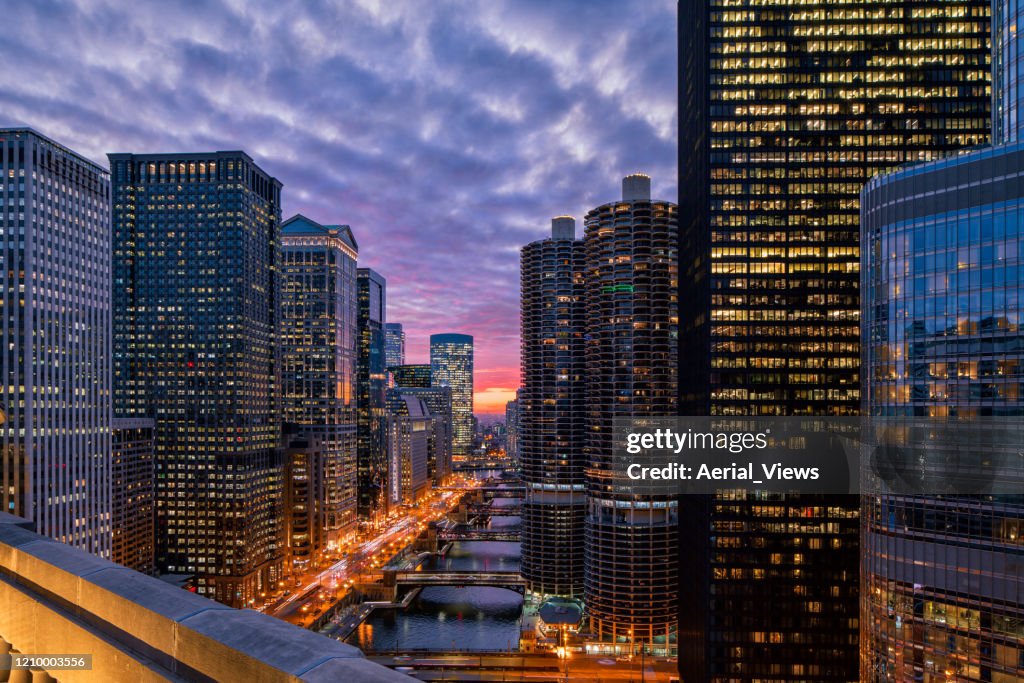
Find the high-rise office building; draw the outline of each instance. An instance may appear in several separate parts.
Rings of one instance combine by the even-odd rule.
[[[678,329],[678,244],[676,204],[651,198],[651,178],[637,173],[622,179],[622,198],[591,209],[585,217],[584,247],[585,405],[588,503],[586,516],[584,589],[592,629],[602,640],[632,648],[636,645],[654,653],[671,651],[678,613],[678,505],[674,496],[633,495],[611,485],[613,421],[617,418],[639,418],[677,415]]]
[[[553,218],[551,237],[528,244],[521,251],[521,387],[513,411],[506,411],[510,445],[515,440],[525,489],[522,519],[522,555],[521,570],[531,593],[582,598],[584,578],[584,520],[586,512],[586,457],[584,453],[586,406],[584,343],[585,326],[583,242],[575,237],[575,219],[567,215]],[[518,419],[517,437],[512,439],[512,417]]]
[[[453,421],[453,455],[467,455],[472,447],[474,434],[473,421],[473,337],[465,334],[448,333],[430,335],[430,351],[432,384],[438,386],[448,386],[452,388]]]
[[[405,365],[405,333],[401,323],[385,323],[384,327],[385,341],[385,363],[387,368]]]
[[[111,554],[110,275],[110,180],[107,170],[28,128],[0,128],[0,302],[3,314],[3,380],[0,398],[0,510],[32,519],[37,532],[109,559]]]
[[[429,388],[433,386],[432,381],[431,366],[428,364],[407,364],[387,368],[392,374],[395,387],[414,387]]]
[[[322,547],[313,549],[334,548],[356,532],[356,432],[355,363],[357,327],[356,263],[358,248],[350,227],[342,225],[322,225],[298,214],[282,224],[280,341],[282,416],[285,422],[296,426],[308,443],[320,447],[312,463],[319,486],[309,494],[315,499],[317,515],[312,523],[324,534]]]
[[[680,7],[689,29],[682,32],[681,143],[681,321],[680,413],[696,415],[856,415],[860,408],[859,193],[864,183],[875,174],[909,162],[930,160],[989,139],[989,2],[978,0],[952,4],[889,3],[876,0],[795,5],[781,0],[738,8],[722,0],[687,0]],[[684,602],[680,661],[685,680],[712,681],[782,678],[792,681],[855,681],[858,633],[858,501],[854,499],[732,495],[713,499],[688,496],[683,501],[683,584],[694,587],[694,597]]]
[[[282,560],[281,516],[282,460],[277,356],[280,255],[280,184],[242,152],[109,155],[113,185],[114,313],[114,410],[117,417],[153,417],[157,495],[157,559],[160,572],[194,575],[198,593],[235,607],[251,604],[263,589],[278,581]]]
[[[156,503],[154,449],[154,420],[146,418],[116,418],[112,422],[111,480],[112,499],[111,514],[112,544],[111,561],[147,574],[155,573],[155,507]]]
[[[862,368],[865,414],[892,418],[968,418],[984,422],[986,416],[1024,417],[1024,143],[1014,143],[919,166],[872,179],[863,192],[864,316],[864,364]],[[862,576],[861,681],[1017,681],[1024,668],[1024,497],[889,495],[866,491],[862,497],[863,551]]]
[[[965,421],[969,428],[989,429],[985,419],[1024,417],[1024,144],[1020,140],[1018,67],[1024,52],[1018,33],[1023,8],[1008,0],[994,3],[993,127],[998,146],[878,176],[862,191],[863,319],[863,406],[865,415],[879,416],[895,427],[919,425],[927,419]],[[863,547],[860,680],[1020,681],[1024,661],[1024,496],[896,495],[867,489],[862,496]]]
[[[386,432],[388,464],[387,493],[389,506],[412,505],[418,502],[429,489],[431,483],[428,471],[428,462],[434,422],[426,405],[420,398],[407,394],[399,394],[394,400],[386,418]]]
[[[432,429],[428,460],[428,478],[434,486],[441,486],[446,484],[452,472],[452,407],[451,388],[446,386],[430,387],[402,386],[388,390],[388,404],[390,412],[403,411],[406,407],[403,402],[405,397],[412,397],[422,400],[434,422]]]
[[[370,268],[358,268],[357,273],[357,327],[358,341],[356,361],[357,415],[357,481],[358,513],[361,519],[374,520],[387,513],[388,498],[386,494],[387,480],[387,462],[385,432],[387,376],[385,361],[385,339],[384,332],[386,301],[386,280]]]
[[[286,564],[294,571],[302,571],[310,567],[327,547],[327,530],[324,522],[326,502],[323,493],[326,488],[327,469],[324,465],[324,454],[330,448],[321,442],[322,432],[315,430],[303,430],[294,425],[285,425],[286,437],[283,479],[284,483],[283,508],[284,544]]]
[[[514,468],[519,468],[520,464],[519,451],[520,427],[520,402],[519,398],[521,389],[517,389],[516,394],[517,398],[506,403],[506,409],[505,413],[506,421],[506,454]]]

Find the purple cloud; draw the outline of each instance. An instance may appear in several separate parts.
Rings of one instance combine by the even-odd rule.
[[[653,175],[656,196],[674,199],[677,192],[677,77],[675,4],[672,0],[544,1],[539,0],[290,2],[200,1],[156,3],[25,0],[4,4],[4,24],[17,29],[0,38],[0,125],[29,125],[103,164],[106,152],[244,149],[284,184],[284,214],[300,212],[323,222],[351,224],[361,247],[361,262],[388,278],[388,318],[405,324],[412,361],[426,359],[428,335],[443,330],[475,335],[481,409],[496,410],[504,391],[518,385],[518,248],[547,234],[550,216],[569,213],[581,220],[587,209],[618,197],[620,176],[639,170]]]

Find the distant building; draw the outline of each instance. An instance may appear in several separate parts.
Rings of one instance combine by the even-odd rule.
[[[387,514],[389,498],[386,491],[388,478],[385,432],[387,374],[385,362],[385,340],[384,331],[386,304],[386,281],[381,275],[368,268],[358,268],[357,273],[358,295],[358,334],[356,367],[357,385],[357,467],[358,513],[361,519],[376,520]]]
[[[472,335],[450,333],[430,335],[430,350],[432,379],[433,385],[452,387],[453,421],[453,454],[458,455],[468,455],[472,447],[474,438],[473,393],[474,388],[473,369],[474,356]]]
[[[520,390],[517,390],[517,399],[510,401],[506,403],[506,455],[517,469],[519,466],[519,440],[520,404],[518,398]]]
[[[428,364],[408,364],[404,365],[394,366],[388,367],[394,378],[394,385],[397,387],[413,387],[428,388],[432,386],[432,379],[431,366]]]
[[[242,151],[203,153],[109,155],[113,185],[114,313],[114,408],[116,416],[154,418],[157,497],[157,559],[160,572],[193,575],[198,593],[236,607],[249,605],[279,579],[283,561],[281,513],[283,475],[277,352],[280,274],[280,184]]]
[[[316,540],[323,531],[323,544],[315,544],[314,552],[338,546],[356,531],[356,428],[355,367],[357,318],[356,263],[358,248],[350,227],[342,225],[323,225],[297,214],[282,224],[281,313],[280,335],[282,418],[304,435],[306,442],[320,447],[310,464],[319,487],[310,493],[314,504],[308,508],[315,513]]]
[[[405,361],[405,334],[401,323],[385,323],[384,327],[385,339],[385,365],[389,368],[404,365]]]
[[[388,506],[414,505],[429,491],[428,462],[433,420],[425,404],[421,399],[408,395],[399,398],[393,412],[387,415],[388,493]]]
[[[3,352],[2,379],[0,383],[0,511],[31,518],[39,533],[105,558],[111,558],[111,335],[110,177],[105,169],[42,135],[25,128],[5,128],[0,131],[0,295]]]
[[[112,561],[140,572],[150,574],[155,573],[155,523],[156,505],[154,449],[154,420],[146,418],[115,418],[112,423],[111,479],[112,501],[111,525],[112,529]]]
[[[406,397],[414,397],[422,400],[434,421],[428,458],[428,477],[434,486],[441,486],[446,484],[452,472],[452,404],[450,387],[398,387],[389,391],[389,410],[397,406],[401,412],[404,406],[395,403]]]

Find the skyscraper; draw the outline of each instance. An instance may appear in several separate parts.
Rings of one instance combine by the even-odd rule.
[[[679,12],[691,26],[682,32],[681,213],[681,355],[680,413],[695,415],[856,415],[860,408],[859,191],[871,176],[907,162],[924,161],[988,140],[989,3],[980,0],[938,6],[865,0],[843,4],[820,2],[796,7],[782,0],[737,8],[722,0],[687,0]],[[713,681],[782,678],[792,681],[855,680],[858,636],[858,501],[852,498],[791,498],[751,494],[708,499],[689,496],[683,499],[683,583],[696,591],[683,605],[681,662],[686,680]]]
[[[421,399],[410,394],[399,394],[392,403],[392,409],[388,413],[386,420],[388,466],[387,493],[389,506],[410,505],[416,504],[429,489],[430,483],[428,464],[433,421],[426,405]]]
[[[613,457],[612,432],[614,419],[673,416],[677,414],[678,269],[676,204],[651,198],[651,178],[637,173],[622,179],[622,198],[594,208],[585,215],[584,268],[586,410],[587,502],[585,546],[585,598],[592,629],[602,640],[630,648],[638,643],[650,652],[667,652],[676,627],[679,584],[678,573],[678,506],[675,497],[638,495],[614,489],[610,475]]]
[[[385,323],[384,327],[385,339],[385,363],[387,368],[404,365],[405,361],[405,334],[401,323]]]
[[[384,328],[386,305],[386,280],[370,268],[358,268],[357,273],[357,321],[358,345],[356,361],[357,395],[357,479],[358,513],[361,519],[374,519],[387,512],[387,465],[385,431],[387,381],[386,377]]]
[[[357,316],[356,263],[358,248],[350,227],[342,225],[322,225],[298,214],[282,224],[281,314],[280,337],[282,415],[285,422],[295,424],[309,446],[321,449],[312,454],[318,488],[309,493],[315,501],[317,514],[312,524],[324,533],[324,547],[334,547],[354,533],[356,520],[356,427],[355,368]]]
[[[278,578],[282,561],[281,517],[282,461],[277,357],[280,255],[280,184],[242,151],[206,153],[109,155],[113,183],[114,275],[114,410],[117,417],[152,417],[155,421],[158,563],[159,571],[194,575],[198,593],[233,606],[247,605]]]
[[[451,333],[430,335],[430,350],[432,385],[447,386],[452,388],[453,432],[453,454],[464,455],[469,454],[473,441],[473,337],[469,335]]]
[[[505,411],[507,435],[506,436],[506,455],[515,468],[519,468],[520,464],[519,448],[520,430],[520,389],[517,389],[516,394],[517,398],[506,403],[506,413]]]
[[[985,419],[1024,417],[1024,328],[1024,147],[1020,135],[1018,68],[1024,49],[1018,36],[1021,7],[1010,1],[994,2],[993,126],[998,146],[872,178],[862,193],[863,316],[863,412],[896,425],[959,421],[971,428],[992,429]],[[897,495],[868,489],[862,495],[863,542],[860,680],[1019,681],[1024,663],[1024,496]],[[977,447],[987,458],[997,455]]]
[[[586,512],[586,457],[584,453],[586,406],[584,343],[585,320],[584,293],[584,242],[575,238],[575,218],[562,216],[552,219],[551,237],[528,244],[521,250],[521,388],[515,410],[520,414],[517,438],[521,475],[526,487],[522,518],[522,572],[531,593],[582,598],[584,575],[584,520]],[[511,419],[508,419],[509,443],[513,442]]]
[[[445,485],[452,472],[452,400],[451,388],[446,386],[430,387],[408,386],[399,386],[388,391],[388,400],[389,412],[403,411],[407,408],[403,402],[405,397],[412,397],[422,400],[434,422],[428,456],[428,478],[435,487]]]
[[[0,398],[0,510],[32,519],[39,533],[109,559],[111,554],[110,275],[110,180],[107,170],[28,128],[0,129],[0,302],[3,313],[3,380]]]

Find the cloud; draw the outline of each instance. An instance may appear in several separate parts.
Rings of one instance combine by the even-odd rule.
[[[478,370],[479,389],[514,387],[518,382],[518,248],[548,234],[550,216],[569,213],[580,219],[589,208],[618,197],[620,176],[639,169],[652,175],[657,196],[675,200],[677,192],[677,77],[675,3],[670,0],[445,0],[428,3],[412,0],[289,3],[239,0],[172,2],[18,0],[4,4],[5,25],[19,27],[0,41],[0,125],[29,125],[103,164],[106,153],[243,149],[283,182],[285,218],[298,211],[323,222],[351,224],[361,248],[360,261],[388,279],[388,319],[405,324],[412,360],[424,360],[430,333],[450,331],[474,334]]]

